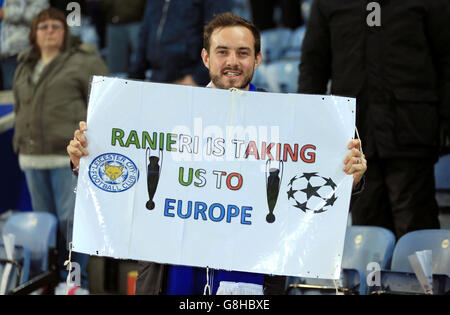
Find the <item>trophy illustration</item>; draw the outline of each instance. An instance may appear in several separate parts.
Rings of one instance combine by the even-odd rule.
[[[266,221],[269,223],[273,223],[275,220],[275,215],[273,214],[276,204],[279,192],[283,174],[283,161],[280,160],[279,163],[278,168],[274,168],[270,166],[271,162],[270,160],[267,160],[266,165],[266,175],[265,173],[266,180],[267,200],[269,211],[266,217]]]
[[[149,210],[153,210],[156,204],[153,202],[153,198],[156,192],[159,180],[161,170],[162,166],[162,154],[163,156],[162,150],[159,150],[160,154],[160,157],[154,156],[150,156],[150,149],[149,146],[146,150],[146,161],[148,161],[147,174],[147,186],[149,197],[149,199],[146,204],[146,208]]]

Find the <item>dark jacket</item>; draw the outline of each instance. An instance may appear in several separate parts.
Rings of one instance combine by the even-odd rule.
[[[137,62],[133,65],[129,77],[137,79],[144,79],[146,70],[150,69],[152,73],[151,80],[164,83],[173,82],[189,74],[192,75],[198,85],[206,85],[209,81],[208,72],[201,59],[201,51],[203,47],[203,28],[216,14],[231,10],[233,0],[148,0],[145,13],[141,26],[139,41],[139,48],[137,56]]]
[[[141,22],[145,9],[146,4],[146,0],[100,0],[101,6],[106,15],[105,17],[108,24],[120,24]]]
[[[380,157],[434,157],[437,151],[439,123],[448,125],[450,120],[450,32],[450,0],[380,0],[381,10],[381,26],[368,27],[367,17],[372,11],[367,8],[369,1],[351,0],[316,0],[312,5],[311,14],[303,44],[300,68],[299,93],[321,94],[326,93],[328,80],[331,79],[331,94],[357,98],[357,124],[364,143],[369,147],[367,151],[370,155],[376,149]]]
[[[78,126],[78,122],[86,118],[88,96],[92,75],[107,75],[108,71],[103,61],[98,55],[95,49],[74,39],[70,48],[53,59],[44,69],[36,86],[32,81],[33,70],[40,56],[29,50],[20,54],[18,58],[20,63],[15,74],[13,90],[14,94],[15,132],[13,140],[15,153],[35,155],[57,154],[66,155],[66,148],[73,136],[73,132]]]

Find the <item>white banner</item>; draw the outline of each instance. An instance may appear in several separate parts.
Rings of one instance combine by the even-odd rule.
[[[347,145],[354,135],[355,117],[355,100],[341,97],[235,91],[150,83],[94,76],[89,103],[87,139],[89,155],[81,159],[75,211],[73,243],[73,250],[87,254],[174,264],[261,273],[335,279],[339,277],[353,177],[343,173],[344,159],[348,152]]]

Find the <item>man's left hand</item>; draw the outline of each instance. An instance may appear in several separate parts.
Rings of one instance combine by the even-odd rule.
[[[352,139],[348,145],[348,149],[351,150],[349,154],[346,157],[344,161],[345,166],[343,170],[346,174],[353,175],[353,189],[359,183],[367,169],[367,162],[364,155],[361,151],[361,142],[357,139]]]

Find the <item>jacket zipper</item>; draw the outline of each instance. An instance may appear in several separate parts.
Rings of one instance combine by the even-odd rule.
[[[156,37],[156,44],[157,50],[156,48],[157,54],[158,58],[159,57],[160,49],[160,43],[162,35],[162,34],[167,18],[168,9],[170,4],[170,0],[165,0],[165,3],[162,12],[162,14],[160,22],[158,26]]]

